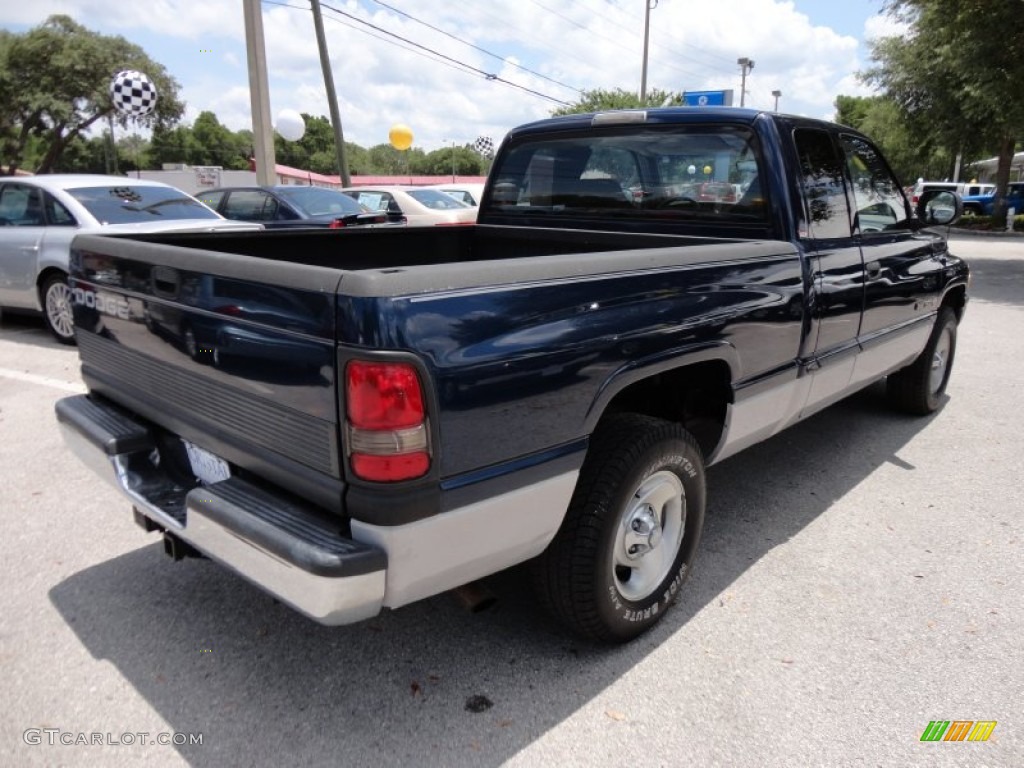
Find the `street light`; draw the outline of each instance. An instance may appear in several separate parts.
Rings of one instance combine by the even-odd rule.
[[[737,58],[737,63],[741,68],[742,77],[741,82],[741,100],[740,107],[745,106],[745,94],[746,92],[745,85],[747,74],[754,68],[754,61],[746,57]]]
[[[778,102],[780,97],[782,96],[782,92],[779,90],[774,90],[771,92],[774,99],[774,111],[778,113]]]

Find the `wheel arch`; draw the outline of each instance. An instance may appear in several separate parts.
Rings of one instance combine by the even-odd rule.
[[[949,307],[954,311],[958,323],[962,321],[967,301],[967,288],[965,284],[961,283],[948,288],[943,297],[941,306],[945,306]]]
[[[617,413],[635,413],[663,419],[681,424],[695,437],[705,458],[712,456],[724,434],[728,404],[732,404],[734,372],[738,369],[738,358],[732,345],[722,344],[688,351],[681,358],[678,353],[667,359],[636,361],[614,373],[604,382],[587,415],[586,430],[591,434],[605,416]]]

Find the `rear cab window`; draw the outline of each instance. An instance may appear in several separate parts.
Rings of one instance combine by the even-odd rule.
[[[603,228],[644,228],[677,231],[680,224],[717,230],[730,227],[767,227],[770,223],[770,208],[759,178],[763,170],[756,135],[746,126],[726,124],[650,125],[639,131],[635,126],[610,128],[584,134],[549,137],[527,136],[507,153],[495,173],[491,195],[481,215],[510,224],[543,221],[545,226],[577,226],[580,219],[600,220]]]

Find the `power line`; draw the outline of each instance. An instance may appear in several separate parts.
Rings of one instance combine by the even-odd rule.
[[[581,93],[583,89],[566,84],[529,68],[508,60],[503,56],[496,54],[429,23],[421,20],[380,0],[374,0],[377,4],[413,21],[471,48],[487,55],[559,86]]]
[[[356,23],[400,41],[408,45],[451,63],[465,71],[473,72],[482,76],[487,80],[497,82],[536,96],[563,106],[570,106],[568,102],[516,83],[441,53],[435,50],[359,18],[342,10],[323,3],[323,7]],[[283,3],[270,2],[272,0],[262,0],[271,4],[287,5]]]
[[[548,7],[537,0],[529,0],[536,6],[560,18],[566,22],[582,30],[588,34],[606,41],[625,51],[631,53],[635,53],[634,48],[630,47],[615,39],[606,35],[600,34],[560,12]],[[661,60],[659,60],[662,65],[686,75],[694,76],[695,73]]]
[[[466,73],[464,68],[431,56],[422,52],[381,35],[375,34],[371,31],[363,29],[341,19],[329,17],[331,21],[349,28],[380,41],[429,59],[437,63],[448,67],[460,73]],[[279,6],[301,11],[311,12],[311,8],[302,6],[291,5],[277,0],[261,0],[262,4]]]

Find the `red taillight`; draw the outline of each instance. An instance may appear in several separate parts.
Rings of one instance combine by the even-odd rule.
[[[334,219],[329,225],[329,229],[336,229],[345,228],[347,223],[342,219]]]
[[[240,316],[244,310],[240,306],[234,305],[222,305],[214,309],[215,312],[232,316]]]
[[[359,478],[373,481],[390,482],[420,477],[428,471],[430,462],[422,387],[416,369],[408,363],[381,363],[351,361],[346,368],[346,409],[348,424],[348,445],[352,471]]]

